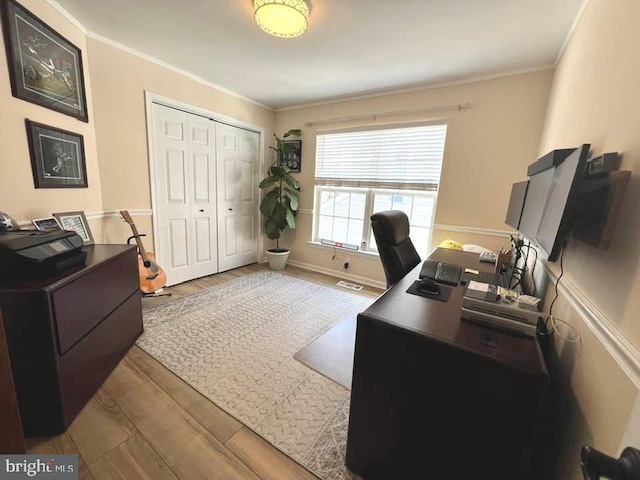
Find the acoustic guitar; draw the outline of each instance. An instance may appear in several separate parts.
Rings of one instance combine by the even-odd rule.
[[[154,254],[146,251],[143,244],[134,222],[128,210],[119,211],[125,221],[131,228],[139,250],[138,261],[140,289],[144,294],[151,294],[161,289],[165,286],[167,281],[166,274],[156,262]]]

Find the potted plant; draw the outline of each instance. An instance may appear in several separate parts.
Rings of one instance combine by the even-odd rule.
[[[292,129],[285,133],[282,138],[274,134],[276,141],[276,147],[268,147],[276,152],[276,159],[269,169],[267,177],[258,185],[265,193],[260,205],[260,210],[265,219],[264,225],[266,234],[269,239],[276,240],[276,247],[266,251],[271,270],[281,270],[285,268],[289,253],[289,249],[280,247],[279,240],[283,232],[288,227],[295,230],[296,224],[296,214],[298,209],[300,185],[298,181],[293,178],[290,168],[282,162],[285,152],[285,145],[284,140],[291,136],[301,136],[301,129]]]

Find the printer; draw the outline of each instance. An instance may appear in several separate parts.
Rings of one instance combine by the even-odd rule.
[[[471,321],[486,324],[494,327],[514,331],[529,336],[535,336],[539,318],[546,316],[536,308],[524,305],[515,297],[516,293],[494,285],[471,281],[468,285],[463,297],[462,313],[461,318]]]
[[[10,230],[0,231],[0,282],[5,283],[10,281],[58,275],[70,269],[84,264],[86,257],[86,253],[83,249],[83,240],[76,232],[62,230],[46,231],[12,229]]]

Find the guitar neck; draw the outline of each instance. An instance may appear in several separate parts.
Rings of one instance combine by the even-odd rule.
[[[132,231],[134,237],[142,259],[146,262],[148,261],[148,257],[139,233],[135,224],[127,211],[120,211],[121,214],[125,220],[129,225]]]
[[[148,260],[146,251],[145,249],[142,241],[135,225],[136,224],[130,224],[137,245],[140,253],[144,261]]]

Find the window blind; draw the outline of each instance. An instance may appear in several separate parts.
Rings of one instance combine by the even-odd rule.
[[[443,125],[426,126],[378,130],[323,134],[317,136],[316,157],[316,185],[352,187],[419,190],[436,191],[438,188],[444,151],[447,126]]]

